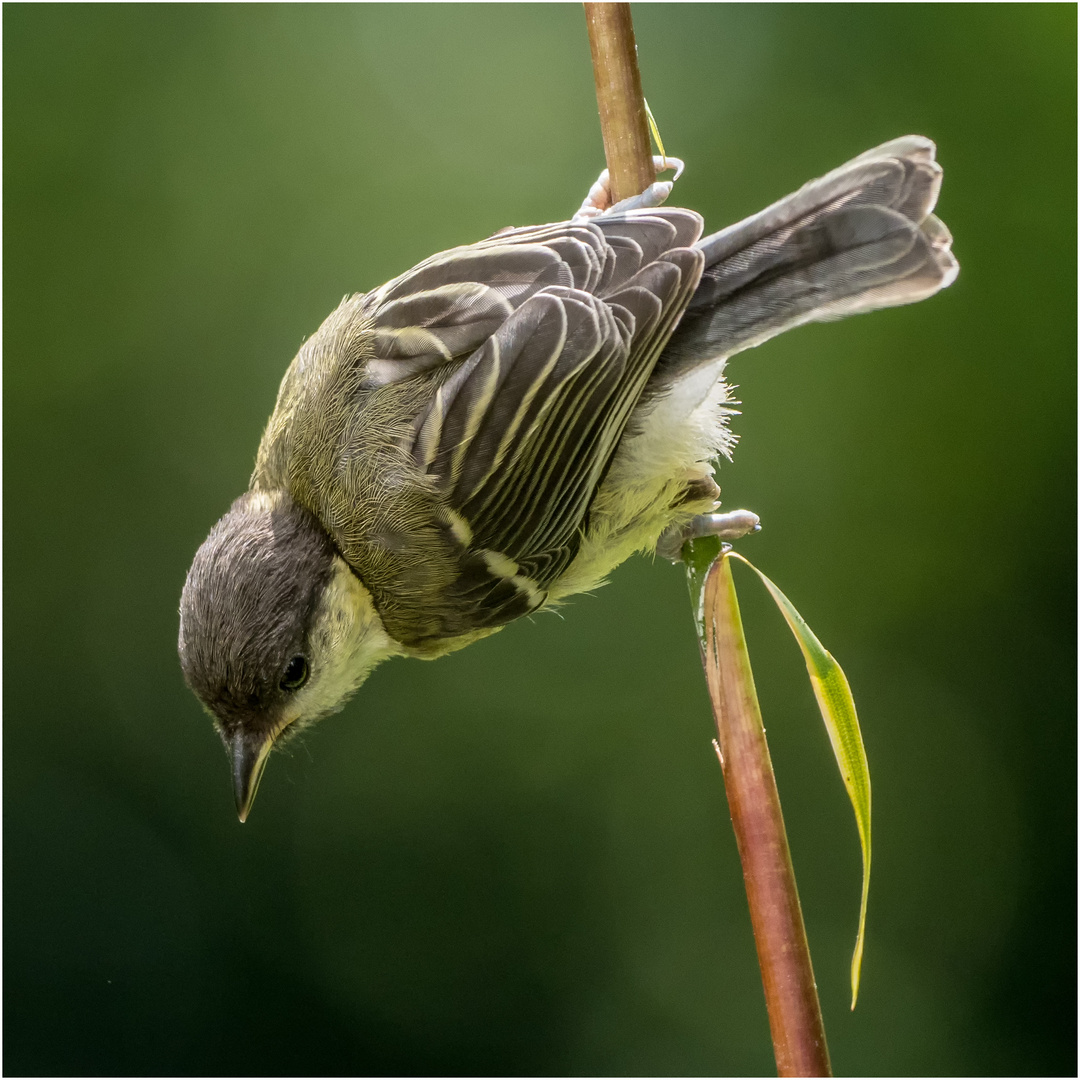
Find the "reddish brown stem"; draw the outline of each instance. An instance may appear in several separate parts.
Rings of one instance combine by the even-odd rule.
[[[629,3],[584,3],[604,146],[614,203],[639,194],[655,181],[646,115],[637,60],[637,54]]]
[[[718,732],[718,752],[743,871],[779,1076],[831,1076],[831,1071],[822,1018],[779,799],[748,656],[729,560],[721,556],[711,565],[704,584],[705,669]]]
[[[779,1076],[831,1076],[821,1014],[776,785],[759,710],[728,559],[721,557],[712,562],[700,593],[694,586],[713,554],[705,554],[705,540],[695,560],[692,543],[686,551],[694,601],[703,600],[704,629],[703,658],[717,726],[720,759],[743,870]],[[601,123],[613,201],[619,201],[643,192],[655,179],[629,3],[585,3],[585,7]]]

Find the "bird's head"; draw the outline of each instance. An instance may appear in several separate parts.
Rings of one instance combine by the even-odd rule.
[[[241,822],[247,817],[271,748],[308,724],[340,708],[377,663],[398,651],[383,627],[368,591],[345,563],[317,519],[283,491],[255,492],[239,497],[198,550],[183,589],[180,610],[179,654],[186,682],[211,715],[230,755],[236,805]]]

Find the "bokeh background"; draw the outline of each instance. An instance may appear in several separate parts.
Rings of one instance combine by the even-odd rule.
[[[369,289],[435,251],[514,225],[568,217],[603,164],[586,38],[579,6],[11,6],[3,10],[5,1073],[10,1074],[768,1074],[773,1068],[760,985],[681,569],[637,558],[597,593],[434,664],[398,660],[380,669],[348,709],[272,762],[249,824],[236,823],[222,747],[183,684],[175,654],[178,596],[193,551],[245,482],[287,361],[346,291]],[[1076,9],[1070,5],[964,5],[644,5],[634,8],[644,83],[669,150],[690,163],[675,197],[722,227],[877,143],[913,131],[934,137],[947,173],[940,205],[963,268],[956,286],[925,304],[795,331],[735,360],[741,445],[720,474],[726,504],[758,510],[766,529],[743,549],[785,589],[846,668],[858,700],[874,779],[875,861],[862,999],[849,1013],[847,973],[856,924],[860,859],[850,811],[793,642],[757,583],[742,579],[743,607],[785,809],[836,1071],[851,1074],[1075,1074],[1075,375]]]

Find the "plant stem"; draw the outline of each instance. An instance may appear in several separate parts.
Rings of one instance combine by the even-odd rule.
[[[637,53],[629,3],[584,3],[605,153],[614,203],[641,193],[655,180],[644,101],[637,60]]]
[[[831,1076],[830,1064],[820,1008],[774,773],[763,727],[729,561],[722,553],[711,565],[705,577],[702,606],[705,646],[702,654],[718,733],[717,748],[742,866],[779,1076]]]
[[[742,865],[779,1076],[831,1076],[828,1050],[776,785],[757,700],[730,567],[715,538],[705,538],[684,547],[703,660],[718,731],[718,749]],[[600,117],[613,202],[637,195],[653,182],[654,174],[629,3],[584,3]]]

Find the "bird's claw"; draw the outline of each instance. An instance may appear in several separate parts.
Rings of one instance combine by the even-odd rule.
[[[752,533],[759,532],[761,528],[759,516],[747,510],[737,510],[724,513],[710,513],[697,515],[684,524],[671,526],[658,538],[656,553],[674,563],[682,560],[682,547],[689,540],[707,536],[715,536],[723,540],[735,540]]]
[[[586,222],[606,213],[615,213],[636,209],[657,207],[663,204],[670,195],[674,182],[681,176],[685,166],[681,159],[656,155],[652,160],[657,174],[673,169],[675,173],[673,180],[653,183],[640,194],[613,204],[608,169],[603,170],[598,179],[590,189],[584,201],[572,220],[576,222]]]

